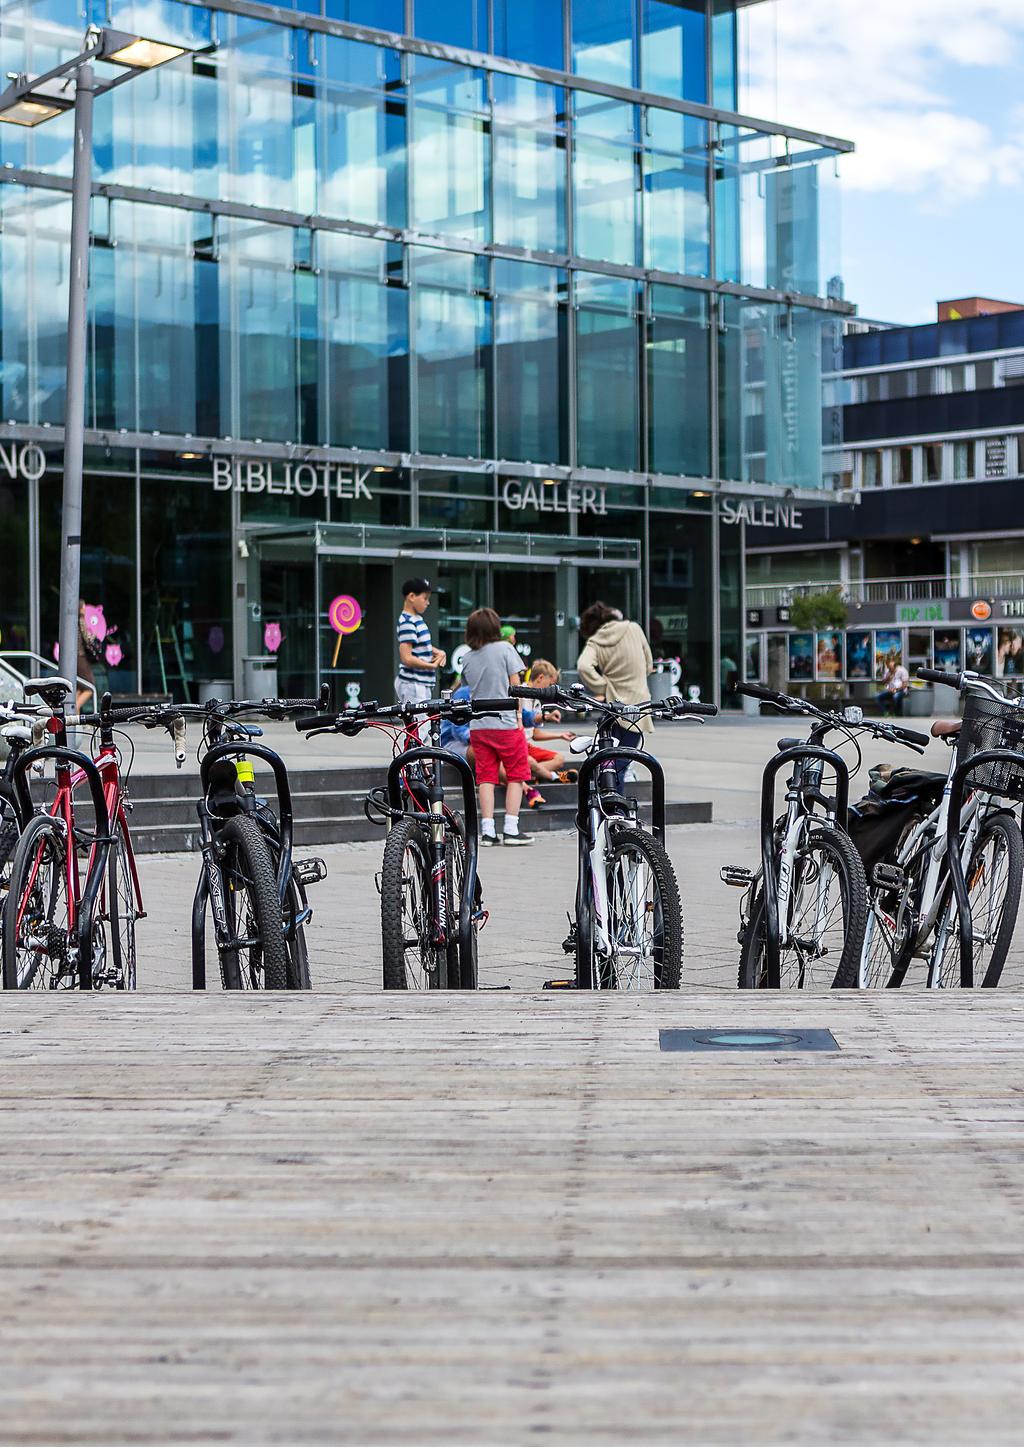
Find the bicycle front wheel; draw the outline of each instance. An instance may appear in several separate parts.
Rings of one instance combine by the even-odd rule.
[[[385,990],[422,990],[443,988],[447,979],[447,951],[435,945],[430,863],[426,830],[415,818],[405,817],[394,824],[386,839],[381,877],[381,904],[383,959],[383,985]]]
[[[683,943],[682,915],[677,881],[669,856],[661,843],[640,829],[613,829],[606,864],[608,907],[606,954],[598,933],[592,975],[595,987],[635,991],[679,989],[681,978]]]
[[[995,814],[983,824],[973,850],[965,876],[969,894],[973,939],[973,987],[988,988],[998,987],[1013,935],[1020,903],[1024,868],[1024,841],[1015,819],[1007,814]],[[929,983],[940,988],[961,988],[960,947],[957,904],[950,884],[949,898],[937,931]]]
[[[848,835],[836,829],[819,829],[809,836],[794,863],[788,941],[780,950],[779,986],[784,989],[853,988],[857,986],[867,918],[867,889],[862,861]],[[737,982],[742,989],[770,988],[765,957],[765,909],[763,884],[756,897],[744,939]]]
[[[288,987],[286,947],[283,935],[282,914],[272,854],[257,821],[249,815],[241,814],[225,823],[220,837],[226,849],[222,867],[229,942],[222,952],[224,988],[236,990],[258,989],[283,990]]]
[[[128,856],[126,838],[121,829],[116,828],[108,859],[106,887],[107,895],[107,911],[111,931],[110,952],[111,968],[104,983],[110,983],[118,990],[136,990],[136,923],[138,915],[136,890]]]
[[[78,951],[68,893],[69,870],[78,868],[73,855],[69,861],[64,830],[55,819],[43,814],[30,820],[15,849],[3,917],[3,987],[23,990],[73,988],[78,985]]]

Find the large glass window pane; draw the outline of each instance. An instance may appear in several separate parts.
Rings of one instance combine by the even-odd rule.
[[[639,401],[637,315],[637,288],[635,282],[580,273],[576,275],[578,455],[580,465],[632,471],[639,467]]]
[[[419,37],[479,51],[488,51],[487,10],[486,0],[414,0],[414,33]]]
[[[227,169],[221,179],[223,197],[263,206],[283,206],[300,210],[294,190],[297,174],[296,149],[301,133],[298,117],[303,109],[293,81],[294,67],[292,48],[294,31],[232,15],[227,21],[233,42],[226,47],[222,78],[220,123],[230,137]]]
[[[321,231],[317,237],[317,258],[321,275],[326,362],[324,387],[328,401],[328,442],[335,446],[404,450],[408,445],[408,316],[400,253],[385,242]]]
[[[726,296],[721,300],[723,329],[719,336],[719,404],[721,424],[721,475],[725,478],[813,488],[822,487],[821,444],[822,408],[822,318],[813,310]]]
[[[196,282],[192,248],[193,214],[162,208],[114,203],[112,209],[116,224],[128,211],[134,235],[134,280],[137,296],[137,357],[132,367],[138,378],[138,424],[144,431],[193,432],[196,427]]]
[[[633,0],[603,0],[599,5],[592,0],[572,0],[572,21],[573,69],[577,74],[608,83],[629,86],[635,83],[635,13]]]
[[[413,225],[426,232],[451,235],[479,242],[489,241],[488,188],[489,184],[488,145],[489,120],[483,72],[456,67],[416,57],[413,92],[411,149]]]
[[[712,103],[721,109],[734,111],[738,110],[738,80],[737,27],[735,0],[713,0],[712,29]]]
[[[393,50],[324,36],[324,83],[319,104],[320,161],[319,208],[323,214],[357,221],[403,227],[406,219],[405,186],[406,102],[400,76],[400,56]]]
[[[404,0],[325,0],[325,14],[329,18],[389,31],[400,35],[404,29]]]
[[[635,107],[576,95],[577,119],[574,153],[575,249],[579,256],[635,266],[637,259],[637,224],[638,172],[636,148],[629,143],[633,133]]]
[[[563,90],[497,74],[494,78],[494,240],[500,244],[556,252],[566,250],[565,202],[565,143],[561,108]]]
[[[644,89],[704,104],[707,99],[705,52],[705,0],[642,0],[641,84]]]
[[[484,456],[490,452],[490,409],[491,303],[484,289],[483,258],[411,247],[411,264],[413,269],[418,428],[418,451],[429,454]]]
[[[729,126],[721,126],[716,186],[716,227],[717,273],[721,278],[751,285],[815,295],[835,295],[839,284],[838,201],[834,154],[818,148],[809,151],[803,143]]]
[[[3,266],[0,270],[0,389],[4,420],[63,424],[66,352],[68,258],[70,227],[70,199],[60,193],[0,185]]]
[[[648,376],[650,471],[704,477],[710,476],[709,308],[706,293],[654,284],[649,289],[646,353]]]
[[[230,435],[267,440],[295,440],[297,435],[294,291],[294,239],[291,229],[238,220],[228,220],[222,229],[225,236],[221,248],[221,285],[230,287],[231,338],[222,337],[222,350],[229,341],[233,350],[238,406],[238,424],[223,429]]]
[[[495,53],[537,65],[560,70],[564,69],[564,44],[562,22],[562,6],[552,0],[493,0],[494,36],[493,48]]]
[[[20,454],[19,445],[9,440],[0,443],[0,553],[3,558],[3,586],[0,590],[0,647],[7,649],[25,649],[30,646],[29,627],[29,500],[31,484],[24,478],[16,460]],[[8,696],[8,680],[0,678],[0,696]]]
[[[645,265],[653,269],[704,276],[710,272],[710,238],[707,187],[707,124],[695,118],[649,108],[646,115],[646,145],[642,156],[645,253]]]
[[[567,286],[565,273],[523,263],[494,261],[496,404],[496,454],[505,460],[552,462],[567,462],[566,395]]]

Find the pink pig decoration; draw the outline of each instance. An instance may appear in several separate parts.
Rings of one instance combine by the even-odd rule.
[[[85,629],[93,638],[104,639],[109,630],[105,618],[102,605],[90,605],[86,604],[84,612],[84,623]]]
[[[123,657],[123,653],[119,644],[115,642],[106,646],[105,651],[105,658],[109,667],[114,668],[118,666],[121,662]]]
[[[264,632],[264,646],[268,652],[274,654],[279,650],[283,637],[280,624],[276,622],[270,622],[265,625]]]

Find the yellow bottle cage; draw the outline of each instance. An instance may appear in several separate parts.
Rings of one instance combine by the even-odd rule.
[[[253,784],[255,778],[253,765],[247,759],[237,759],[235,763],[237,777],[240,782],[244,784]]]

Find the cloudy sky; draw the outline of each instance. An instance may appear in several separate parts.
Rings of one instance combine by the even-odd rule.
[[[908,323],[934,320],[936,300],[974,294],[1024,302],[1024,89],[1020,82],[1024,53],[1024,0],[772,0],[745,10],[744,56],[750,79],[744,110],[854,140],[858,152],[841,162],[843,269],[847,294],[864,316]]]

